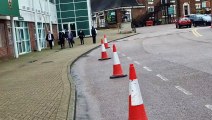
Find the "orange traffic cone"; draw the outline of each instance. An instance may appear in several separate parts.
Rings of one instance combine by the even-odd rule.
[[[130,78],[129,87],[129,119],[127,120],[148,120],[145,110],[144,103],[143,105],[143,100],[140,92],[140,88],[138,82],[138,80],[136,76],[136,72],[133,64],[130,64],[129,73],[129,80]]]
[[[128,76],[125,74],[123,74],[121,64],[120,66],[120,61],[118,55],[115,44],[113,44],[113,59],[114,63],[113,68],[113,74],[114,75],[110,76],[110,79],[124,77]]]
[[[108,44],[106,35],[104,35],[104,44],[106,49],[109,48],[110,48]]]
[[[109,58],[105,48],[103,40],[101,38],[101,49],[102,47],[101,59],[98,60],[103,60],[112,59],[110,58]]]

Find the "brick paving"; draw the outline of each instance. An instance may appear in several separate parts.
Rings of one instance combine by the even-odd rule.
[[[70,75],[70,66],[73,61],[82,54],[99,45],[100,41],[104,34],[106,34],[109,41],[128,36],[134,33],[126,34],[117,34],[118,30],[114,29],[110,29],[108,30],[99,30],[97,38],[97,44],[92,44],[92,38],[85,38],[85,45],[80,45],[79,39],[77,39],[75,45],[74,43],[74,48],[68,48],[60,50],[60,47],[56,45],[53,49],[54,50],[46,49],[39,52],[34,52],[21,56],[17,59],[12,59],[4,61],[0,61],[0,120],[72,120],[73,116],[74,106],[74,92],[74,84]]]

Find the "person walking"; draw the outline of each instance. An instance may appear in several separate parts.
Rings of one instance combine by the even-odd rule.
[[[81,43],[82,46],[84,43],[84,39],[85,35],[83,31],[81,29],[78,31],[78,35],[80,39]]]
[[[60,33],[59,31],[59,40],[61,47],[61,49],[65,48],[65,34],[62,30]]]
[[[54,36],[51,32],[50,30],[46,36],[46,39],[49,43],[50,49],[52,49],[53,45],[52,43],[54,39]]]
[[[93,40],[93,44],[97,43],[96,42],[96,37],[97,33],[96,29],[92,26],[91,32]]]
[[[70,48],[73,47],[73,42],[74,44],[73,37],[74,39],[73,34],[70,29],[68,32],[67,38],[68,42]]]

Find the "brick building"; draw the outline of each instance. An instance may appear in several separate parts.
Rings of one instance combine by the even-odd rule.
[[[47,46],[46,39],[45,41],[46,32],[50,30],[54,35],[56,39],[58,34],[57,27],[57,23],[56,6],[54,0],[43,0],[39,1],[35,0],[1,0],[0,2],[1,6],[0,13],[0,58],[16,57],[17,58],[21,55],[32,52],[33,51],[41,51],[41,50],[46,48]]]
[[[116,0],[116,2],[115,2],[111,0],[103,1],[99,2],[98,0],[91,0],[91,7],[93,15],[92,18],[93,22],[92,23],[96,28],[113,27],[117,27],[119,23],[124,22],[126,17],[127,22],[128,21],[132,21],[136,26],[144,26],[146,21],[150,20],[154,21],[154,24],[166,24],[173,23],[176,18],[182,16],[189,14],[197,14],[195,13],[209,14],[210,12],[210,4],[209,0],[156,0],[131,0],[129,3],[129,0]],[[109,21],[108,18],[109,18],[112,17],[114,21]]]

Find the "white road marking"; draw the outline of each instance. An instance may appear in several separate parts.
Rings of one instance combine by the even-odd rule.
[[[121,55],[125,57],[127,55],[123,54]]]
[[[148,67],[144,66],[143,68],[150,72],[153,71]]]
[[[137,61],[134,61],[134,63],[138,64],[139,65],[141,64]]]
[[[182,91],[182,92],[187,95],[191,95],[193,94],[183,88],[179,86],[175,86],[178,90]]]
[[[132,60],[132,58],[131,57],[127,57],[127,59]]]
[[[205,107],[206,107],[211,110],[212,110],[212,105],[205,105]]]
[[[167,78],[162,76],[162,75],[159,74],[155,75],[164,81],[168,81],[168,79]]]

